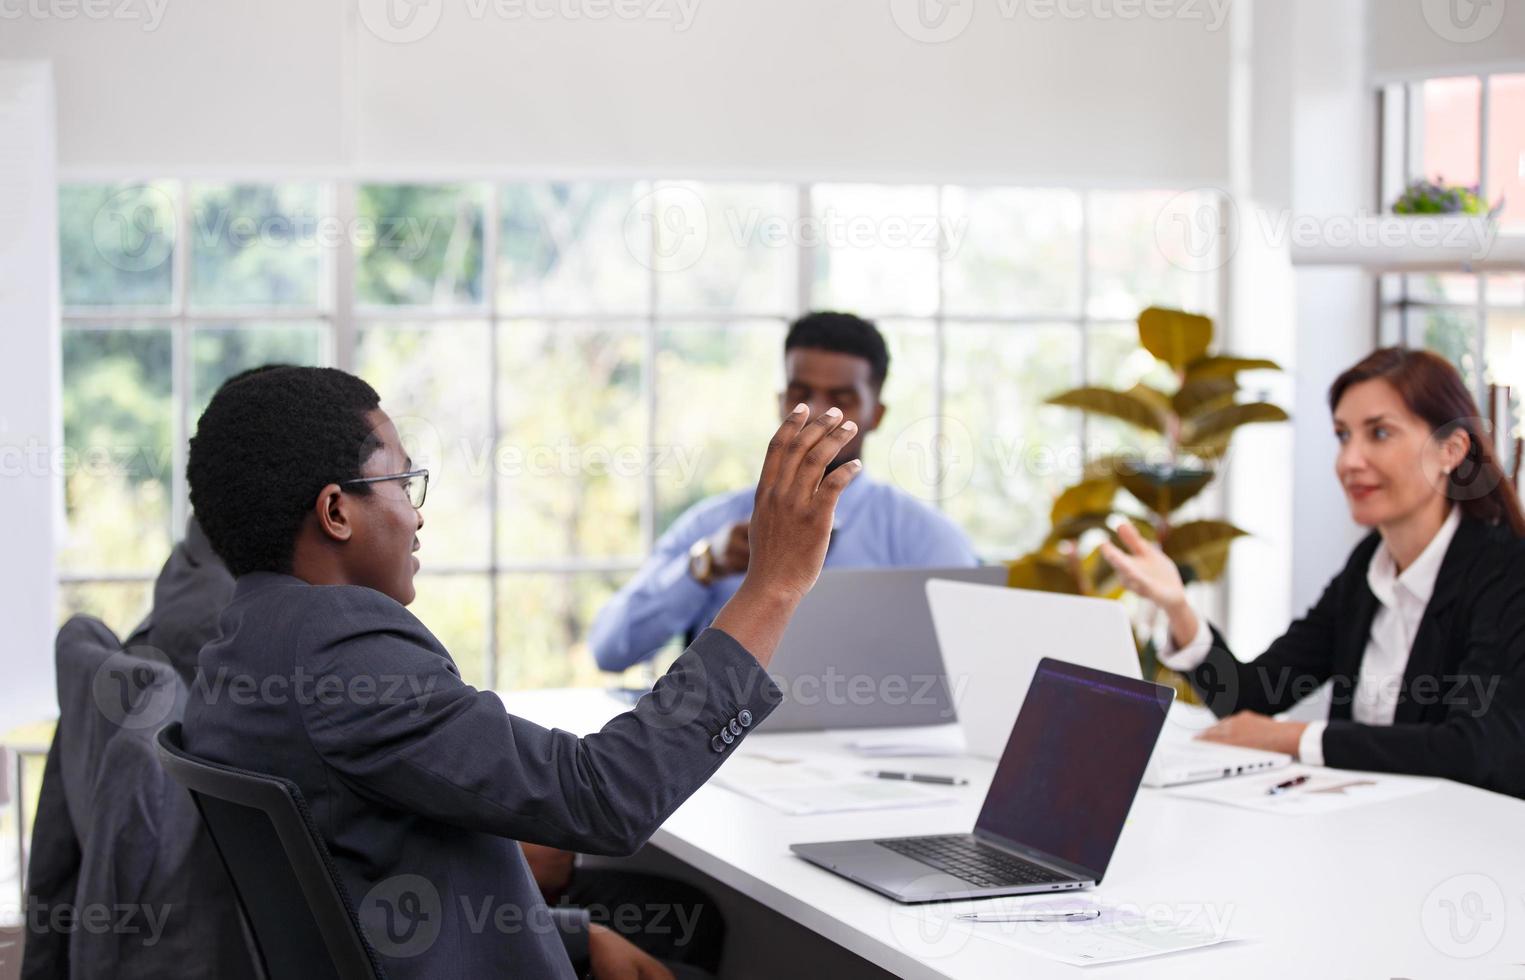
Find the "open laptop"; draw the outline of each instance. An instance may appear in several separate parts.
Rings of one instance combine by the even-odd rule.
[[[1130,677],[1141,677],[1136,649],[1126,607],[1112,600],[963,583],[930,581],[927,586],[928,600],[951,689],[957,693],[956,708],[969,754],[998,759],[1040,657],[1049,656]],[[1290,764],[1290,755],[1196,741],[1194,728],[1173,724],[1167,728],[1143,781],[1147,787],[1171,786],[1270,770]]]
[[[826,570],[801,602],[780,641],[768,671],[784,692],[784,699],[763,724],[759,732],[934,725],[957,721],[928,606],[926,584],[932,578],[991,585],[1006,581],[1004,565],[982,567],[842,569]]]
[[[1099,884],[1109,864],[1175,693],[1169,688],[1045,657],[1038,664],[972,833],[793,845],[791,849],[803,858],[900,902],[910,903],[1070,890]]]

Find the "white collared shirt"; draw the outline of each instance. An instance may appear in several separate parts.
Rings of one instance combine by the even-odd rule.
[[[1415,637],[1434,588],[1443,560],[1460,522],[1460,512],[1454,505],[1441,528],[1413,563],[1399,575],[1393,557],[1385,545],[1376,548],[1367,571],[1368,585],[1379,604],[1372,622],[1368,642],[1362,658],[1352,705],[1352,719],[1363,724],[1391,726]],[[1199,619],[1199,630],[1191,642],[1179,650],[1173,650],[1168,634],[1160,663],[1177,672],[1191,671],[1205,660],[1211,648],[1211,633],[1205,620]],[[1312,765],[1323,765],[1322,740],[1327,721],[1308,723],[1299,741],[1299,760]]]

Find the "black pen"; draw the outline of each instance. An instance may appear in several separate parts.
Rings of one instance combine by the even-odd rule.
[[[1267,790],[1267,795],[1277,795],[1286,791],[1302,785],[1309,781],[1310,777],[1304,774],[1275,785]]]
[[[870,771],[865,774],[880,779],[907,781],[930,784],[959,786],[969,784],[967,779],[955,777],[886,771]]]

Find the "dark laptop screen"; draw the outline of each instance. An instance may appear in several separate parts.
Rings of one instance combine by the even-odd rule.
[[[1039,665],[1001,759],[977,823],[977,830],[1047,853],[1084,868],[1099,880],[1108,864],[1162,728],[1171,698],[1169,688],[1046,658]]]

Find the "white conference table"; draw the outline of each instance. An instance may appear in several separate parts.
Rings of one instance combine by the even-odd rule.
[[[1271,815],[1142,789],[1096,898],[1212,919],[1241,941],[1127,963],[1073,967],[986,937],[1000,925],[945,925],[915,906],[903,906],[792,856],[788,845],[798,842],[970,831],[995,765],[962,755],[870,760],[852,756],[862,768],[895,768],[968,777],[954,805],[789,817],[715,784],[704,786],[677,810],[651,840],[655,847],[893,974],[913,980],[938,978],[1170,976],[1172,980],[1372,978],[1525,978],[1525,802],[1446,781],[1421,794],[1320,816]],[[508,710],[542,724],[586,735],[628,706],[598,689],[505,693]],[[850,756],[843,743],[868,732],[767,733],[764,729],[747,737],[740,749],[812,757]],[[920,732],[927,738],[958,738],[955,725]]]

